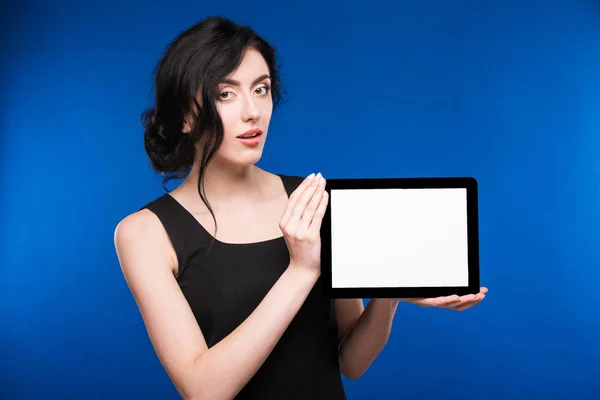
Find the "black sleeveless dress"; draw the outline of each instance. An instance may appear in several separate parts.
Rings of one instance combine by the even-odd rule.
[[[178,202],[168,193],[143,206],[156,214],[165,228],[175,249],[179,264],[178,283],[194,314],[210,348],[236,329],[253,312],[289,265],[289,253],[283,237],[251,244],[227,244],[213,239],[212,235]],[[337,400],[346,398],[339,368],[337,326],[334,300],[327,299],[322,296],[320,278],[308,296],[305,302],[265,362],[235,399],[286,400],[300,399],[307,400]],[[288,197],[305,178],[279,174],[288,195]]]

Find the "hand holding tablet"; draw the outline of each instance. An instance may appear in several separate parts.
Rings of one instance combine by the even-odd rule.
[[[479,293],[475,294],[470,294],[462,296],[455,295],[449,296],[444,296],[432,298],[418,298],[414,299],[410,298],[398,299],[396,300],[406,302],[424,307],[448,308],[457,311],[463,311],[474,306],[484,299],[488,290],[486,287],[482,287]]]
[[[408,302],[424,306],[463,306],[471,301],[478,301],[487,289],[480,287],[479,274],[478,199],[476,179],[461,178],[393,178],[371,179],[328,179],[326,184],[329,200],[322,224],[321,270],[323,275],[324,295],[330,298],[380,298],[413,299]],[[458,303],[455,296],[473,295]]]

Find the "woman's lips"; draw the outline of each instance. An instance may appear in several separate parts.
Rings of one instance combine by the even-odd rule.
[[[262,131],[261,130],[256,128],[257,129],[252,129],[237,137],[242,143],[248,146],[256,146],[259,142],[260,144],[260,139],[262,135]]]

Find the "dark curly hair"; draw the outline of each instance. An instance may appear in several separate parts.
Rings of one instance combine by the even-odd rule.
[[[217,16],[210,16],[181,33],[169,44],[154,71],[155,102],[154,107],[143,111],[142,122],[144,129],[144,145],[153,169],[164,176],[163,187],[168,193],[167,184],[170,180],[184,178],[190,173],[195,161],[197,144],[202,140],[201,158],[199,165],[198,192],[214,218],[214,214],[206,199],[203,187],[203,180],[206,167],[221,145],[223,138],[223,127],[215,103],[218,93],[218,85],[239,66],[246,51],[251,48],[261,53],[268,65],[271,79],[271,92],[274,108],[278,106],[282,100],[279,66],[275,48],[249,27],[236,24],[225,18]],[[189,134],[183,134],[184,118],[193,114],[192,128]],[[197,100],[200,93],[202,107]]]

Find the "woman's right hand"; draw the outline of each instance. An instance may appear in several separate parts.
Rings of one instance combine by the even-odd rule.
[[[287,205],[280,222],[280,228],[283,233],[290,255],[290,267],[303,268],[320,273],[321,240],[320,231],[322,220],[325,213],[328,201],[328,194],[325,190],[325,180],[320,173],[315,176],[314,174],[309,175],[296,189],[290,196]]]

